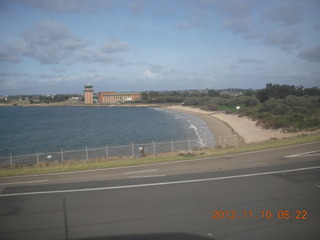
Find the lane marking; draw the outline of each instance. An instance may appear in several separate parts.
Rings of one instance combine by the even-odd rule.
[[[147,178],[158,177],[162,177],[167,175],[146,175],[144,176],[131,176],[128,178]]]
[[[60,190],[51,191],[33,192],[18,193],[6,194],[0,194],[0,197],[21,196],[50,194],[67,193],[85,192],[96,191],[102,191],[107,190],[124,189],[135,188],[155,186],[160,186],[177,184],[192,183],[211,181],[219,180],[232,179],[248,177],[260,176],[267,175],[283,173],[302,171],[311,170],[320,168],[320,166],[315,166],[313,167],[300,168],[294,169],[284,170],[265,172],[249,174],[237,175],[221,177],[211,178],[197,179],[189,180],[185,180],[166,182],[150,183],[142,184],[128,185],[108,187],[96,188],[82,189]]]
[[[3,183],[0,183],[0,186],[7,185],[22,184],[37,183],[42,182],[46,182],[50,180],[34,180],[36,181],[32,181],[18,182]]]
[[[157,171],[159,169],[152,169],[148,170],[143,170],[137,171],[125,172],[122,174],[134,174],[138,173],[151,172]]]
[[[306,157],[319,156],[320,154],[320,150],[316,150],[318,151],[313,151],[301,153],[291,155],[285,156],[283,157],[286,158],[301,157]]]
[[[294,145],[290,146],[276,148],[270,149],[253,151],[249,152],[231,154],[227,155],[211,157],[194,159],[181,160],[169,162],[165,162],[149,164],[145,164],[132,166],[126,166],[109,168],[99,169],[83,170],[71,172],[64,172],[52,173],[40,174],[28,175],[20,176],[6,177],[2,179],[23,178],[31,177],[48,176],[60,175],[73,174],[92,172],[105,171],[119,170],[127,168],[137,168],[147,166],[153,166],[164,165],[180,163],[184,163],[196,161],[202,161],[224,157],[228,157],[245,155],[257,153],[273,151],[291,148],[295,148],[301,146],[311,145],[315,144],[319,144],[320,142],[310,142],[312,143],[307,143]]]

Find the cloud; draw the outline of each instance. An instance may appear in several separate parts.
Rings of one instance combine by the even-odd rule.
[[[14,1],[22,3],[28,6],[34,7],[35,8],[39,8],[46,11],[53,12],[72,12],[76,11],[89,12],[94,12],[99,9],[103,8],[107,8],[111,6],[112,2],[112,0],[62,0],[12,0]]]
[[[45,64],[50,63],[58,63],[63,60],[67,58],[77,50],[82,48],[87,45],[83,40],[78,37],[74,36],[64,25],[50,19],[46,19],[38,23],[35,28],[30,31],[23,34],[23,38],[27,45],[29,52],[23,55],[34,58]]]
[[[109,53],[114,53],[128,50],[130,48],[128,43],[117,39],[113,39],[104,43],[101,48],[104,52]]]
[[[282,50],[286,51],[290,51],[294,49],[296,49],[302,46],[302,44],[299,38],[300,35],[298,30],[294,29],[280,29],[274,31],[267,34],[263,42],[264,43],[266,44],[279,46]]]
[[[238,34],[243,36],[244,38],[249,39],[253,39],[260,38],[261,36],[261,34],[253,28],[253,22],[250,18],[246,17],[242,17],[240,18],[233,18],[226,20],[223,24],[223,28],[229,30],[235,34]]]
[[[248,16],[252,8],[253,7],[252,2],[244,0],[231,0],[227,1],[223,1],[221,2],[222,4],[220,7],[221,11],[233,17],[237,17],[237,18],[241,17],[245,17]]]
[[[15,44],[11,44],[5,47],[0,47],[0,62],[7,62],[16,63],[20,62],[20,58],[19,54],[15,48]]]
[[[159,75],[155,72],[151,70],[147,70],[143,71],[142,75],[147,78],[150,79],[156,79],[158,76]]]
[[[77,62],[85,62],[87,63],[102,62],[109,64],[123,62],[124,60],[120,57],[113,55],[116,53],[128,50],[130,45],[126,42],[116,39],[109,40],[99,48],[91,47],[88,42],[74,35],[67,27],[60,23],[49,19],[46,19],[41,21],[34,27],[30,30],[23,33],[20,39],[4,47],[0,47],[0,61],[16,63],[20,61],[22,57],[27,57],[38,60],[41,64],[59,64],[57,63],[71,64]]]
[[[312,62],[320,62],[320,45],[316,45],[314,46],[310,46],[303,49],[299,52],[298,57],[304,60]]]
[[[30,76],[30,74],[15,72],[0,71],[0,77],[23,77]]]
[[[54,72],[61,73],[66,72],[65,68],[63,67],[56,67],[52,68],[53,73]]]
[[[97,63],[112,64],[124,62],[124,59],[120,57],[111,55],[112,54],[107,54],[90,47],[88,47],[88,48],[81,51],[74,59],[70,59],[70,62],[66,62],[67,64],[71,64],[75,62],[92,63]]]
[[[97,62],[109,64],[121,62],[125,61],[121,58],[121,57],[110,54],[99,50],[89,46],[81,50],[74,59],[70,60],[73,62],[77,62],[77,61],[81,62],[90,63],[95,63]]]
[[[193,28],[194,26],[194,24],[189,21],[183,21],[181,22],[176,25],[177,29],[182,30],[189,30]]]
[[[296,24],[300,21],[299,12],[295,4],[291,2],[284,2],[278,6],[269,10],[262,16],[262,20],[277,22],[288,26]]]
[[[264,64],[265,62],[263,60],[255,58],[251,58],[249,57],[247,58],[240,58],[238,61],[238,63],[249,63],[260,64]]]
[[[138,16],[144,13],[147,9],[147,2],[145,1],[137,0],[139,1],[135,0],[137,1],[128,1],[130,2],[130,6],[129,7],[131,11],[134,15]]]
[[[82,48],[87,45],[84,41],[79,38],[75,36],[63,25],[55,21],[48,19],[44,19],[46,20],[41,21],[33,28],[29,31],[23,33],[22,38],[4,47],[0,48],[0,61],[16,62],[20,61],[21,57],[29,57],[35,59],[44,64],[58,63],[65,59],[70,57],[75,51]]]
[[[211,25],[209,18],[206,11],[197,9],[198,10],[193,9],[189,15],[187,18],[186,16],[186,20],[180,21],[177,25],[176,23],[176,28],[179,30],[185,31],[188,30],[195,28],[209,28]]]
[[[255,24],[254,19],[251,15],[255,5],[255,1],[237,0],[231,0],[229,1],[224,1],[218,2],[218,8],[226,17],[222,24],[222,28],[230,31],[247,39],[256,39],[261,37],[261,33],[255,28]]]

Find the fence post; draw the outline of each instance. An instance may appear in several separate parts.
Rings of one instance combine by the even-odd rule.
[[[106,158],[108,158],[108,146],[106,144]]]
[[[134,154],[134,145],[132,141],[132,157],[136,156]]]
[[[39,163],[39,153],[37,149],[37,163]]]
[[[156,154],[155,143],[156,142],[152,141],[153,145],[153,150],[155,156]]]
[[[61,158],[62,162],[64,162],[63,149],[61,147]]]
[[[171,149],[173,153],[174,151],[174,149],[173,140],[171,140]]]
[[[10,164],[12,167],[13,163],[12,154],[10,152]]]
[[[86,151],[86,160],[90,159],[89,158],[88,154],[88,150],[87,146],[85,147]]]

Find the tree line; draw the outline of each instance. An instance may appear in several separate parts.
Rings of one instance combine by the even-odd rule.
[[[219,91],[213,89],[204,91],[187,91],[157,92],[146,92],[142,93],[142,98],[140,102],[147,103],[180,103],[186,106],[191,106],[200,108],[204,110],[213,111],[222,110],[228,113],[236,113],[242,116],[247,116],[258,121],[259,124],[266,128],[310,128],[320,126],[320,88],[305,88],[301,86],[283,85],[267,83],[265,89],[255,90],[243,90],[236,95],[229,94]]]

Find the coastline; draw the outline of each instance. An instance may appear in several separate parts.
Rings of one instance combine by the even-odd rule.
[[[188,114],[193,115],[201,119],[206,123],[208,127],[215,139],[218,145],[222,146],[222,147],[226,146],[230,146],[237,145],[243,143],[244,143],[244,139],[229,125],[227,121],[224,121],[220,119],[213,116],[214,112],[205,111],[197,108],[185,107],[184,107],[180,105],[171,105],[173,106],[168,106],[163,108],[170,110],[184,113]]]
[[[207,125],[210,131],[214,137],[217,145],[222,147],[250,143],[265,141],[272,139],[278,139],[296,136],[303,134],[311,134],[307,130],[305,131],[293,132],[288,129],[265,129],[256,125],[257,121],[252,120],[247,117],[241,117],[231,114],[226,114],[221,111],[206,111],[198,108],[190,107],[174,104],[142,104],[140,103],[103,105],[97,104],[89,105],[66,102],[61,102],[63,103],[35,104],[27,104],[23,103],[17,104],[0,104],[0,107],[67,107],[101,107],[112,108],[116,107],[131,108],[146,108],[150,107],[155,108],[161,108],[184,113],[192,115],[204,121]],[[319,133],[320,129],[315,132]]]
[[[215,112],[205,111],[197,108],[181,106],[182,105],[177,105],[165,107],[174,111],[179,111],[191,114],[196,116],[200,118],[207,123],[208,126],[214,137],[220,139],[220,143],[217,144],[222,146],[244,144],[265,141],[272,139],[278,139],[296,136],[303,134],[308,134],[308,132],[300,132],[292,133],[285,131],[281,129],[265,129],[261,127],[256,124],[257,122],[246,117],[240,117],[236,115],[231,114],[227,114],[219,112]],[[232,140],[232,138],[218,138],[224,136],[229,136],[231,135],[236,135],[236,141]]]
[[[298,136],[302,134],[310,134],[310,132],[306,130],[305,131],[293,132],[287,129],[265,129],[257,125],[257,121],[252,120],[247,117],[240,117],[236,115],[232,114],[227,114],[220,112],[211,112],[202,110],[198,108],[189,107],[185,107],[180,105],[166,107],[174,111],[179,111],[195,115],[205,121],[213,135],[216,137],[231,135],[236,135],[237,141],[231,141],[231,138],[220,138],[220,144],[221,146],[242,144],[266,141],[272,139],[279,139],[291,137]],[[318,130],[313,133],[320,133],[320,130]]]
[[[27,104],[23,103],[13,104],[6,104],[0,103],[0,107],[108,107],[106,108],[111,107],[109,108],[116,107],[138,107],[136,108],[143,107],[158,107],[160,108],[170,106],[173,104],[144,104],[140,103],[136,104],[135,103],[129,104],[95,104],[87,105],[83,103],[78,104],[76,103],[67,103],[63,102],[61,103],[43,103]]]

